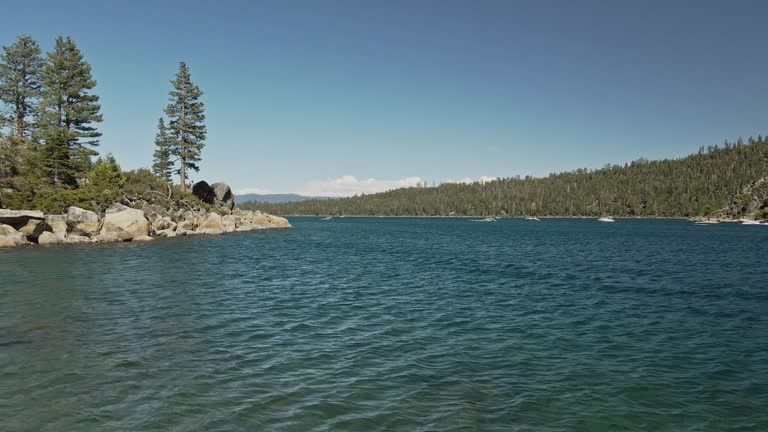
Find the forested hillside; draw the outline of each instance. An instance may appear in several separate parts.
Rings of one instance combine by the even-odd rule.
[[[768,139],[759,138],[700,149],[698,153],[680,159],[651,161],[639,160],[622,166],[609,165],[597,170],[580,169],[539,178],[506,178],[484,183],[460,184],[443,184],[437,187],[405,188],[376,194],[331,200],[313,200],[294,203],[245,203],[243,208],[256,208],[272,213],[286,215],[376,215],[399,216],[484,215],[595,216],[605,214],[620,216],[691,216],[713,214],[723,207],[747,185],[768,174]]]

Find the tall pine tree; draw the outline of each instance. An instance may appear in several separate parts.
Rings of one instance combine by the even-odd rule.
[[[65,129],[61,128],[56,128],[49,131],[45,138],[45,142],[40,151],[42,158],[42,168],[48,178],[54,186],[58,187],[63,185],[72,186],[76,185],[76,172],[71,159],[71,153],[68,147],[68,136]]]
[[[40,95],[41,85],[40,81],[43,62],[38,44],[28,35],[18,36],[12,45],[3,47],[3,51],[0,55],[0,99],[9,109],[10,113],[9,118],[11,127],[16,138],[23,139],[31,134],[31,118],[34,114],[36,100]]]
[[[97,85],[91,74],[91,66],[83,58],[82,54],[71,38],[57,37],[53,50],[47,54],[46,63],[42,70],[42,79],[43,89],[40,104],[40,122],[42,137],[60,136],[56,129],[62,129],[74,167],[81,173],[92,163],[90,157],[99,154],[93,148],[99,145],[98,139],[101,135],[92,124],[103,120],[100,111],[99,97],[89,92]]]
[[[204,106],[200,99],[203,93],[198,86],[192,83],[189,70],[186,63],[181,61],[175,80],[171,81],[173,88],[169,93],[170,102],[165,111],[170,120],[169,127],[174,139],[174,143],[172,147],[172,154],[178,158],[180,164],[178,171],[182,190],[186,192],[187,169],[199,171],[198,163],[201,159],[201,153],[206,136]]]
[[[156,148],[153,157],[154,161],[152,168],[153,173],[167,182],[171,182],[171,176],[173,173],[172,148],[174,144],[173,137],[170,135],[168,130],[162,117],[158,120],[158,130],[155,139],[155,144]]]

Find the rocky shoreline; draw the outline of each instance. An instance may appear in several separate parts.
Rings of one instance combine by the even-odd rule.
[[[96,212],[73,206],[68,207],[62,214],[46,215],[41,211],[0,209],[0,247],[10,247],[33,244],[47,245],[56,244],[75,244],[126,241],[151,241],[156,237],[172,237],[192,235],[211,235],[267,229],[281,229],[292,228],[287,219],[263,213],[235,208],[230,188],[222,183],[210,186],[203,181],[195,185],[195,194],[215,210],[209,211],[200,206],[171,210],[145,201],[137,202],[132,207],[115,202],[100,216]]]

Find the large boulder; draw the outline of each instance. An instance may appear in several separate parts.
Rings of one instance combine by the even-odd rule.
[[[67,237],[67,224],[66,215],[45,215],[45,222],[48,227],[50,227],[50,231],[57,235],[62,240]]]
[[[135,209],[119,204],[114,204],[107,209],[99,237],[99,241],[129,241],[137,237],[149,236],[149,221],[146,219],[142,210]]]
[[[12,226],[15,230],[25,226],[31,220],[37,220],[39,221],[44,219],[43,213],[39,211],[29,210],[16,210],[0,209],[0,224]]]
[[[37,239],[38,244],[42,245],[57,244],[62,243],[63,239],[54,233],[49,231],[46,231],[41,233]]]
[[[230,187],[225,183],[221,182],[217,182],[210,186],[214,189],[215,199],[214,205],[219,208],[228,212],[231,213],[235,206],[234,196],[232,192]]]
[[[194,184],[192,188],[192,193],[199,199],[205,203],[214,204],[216,195],[214,190],[206,181],[201,181]]]
[[[72,206],[67,209],[66,216],[66,222],[69,235],[70,234],[89,237],[96,236],[99,232],[100,226],[99,217],[95,212]]]
[[[197,229],[197,234],[222,234],[224,231],[224,229],[222,221],[222,217],[218,214],[214,213],[209,213],[206,217],[199,221]]]
[[[235,206],[234,197],[230,188],[226,183],[218,182],[211,185],[204,181],[201,181],[194,184],[192,190],[193,194],[205,203],[212,205],[229,213],[231,213]]]
[[[19,232],[11,226],[4,224],[0,224],[0,247],[9,247],[16,246],[28,243],[25,235]]]

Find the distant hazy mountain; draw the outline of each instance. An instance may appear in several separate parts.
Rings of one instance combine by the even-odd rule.
[[[271,203],[298,202],[313,199],[329,199],[325,197],[317,197],[305,196],[297,194],[244,194],[244,195],[235,195],[235,202],[239,204],[251,201],[255,201]]]

